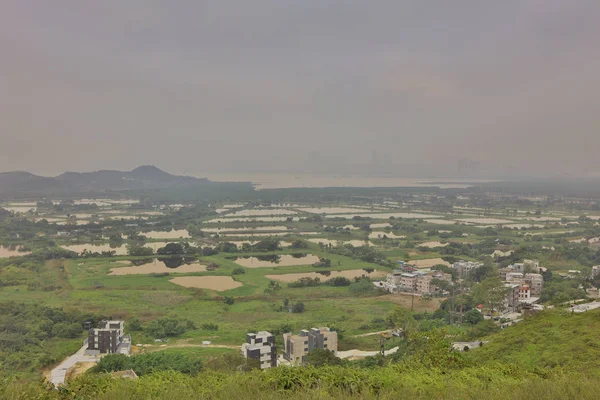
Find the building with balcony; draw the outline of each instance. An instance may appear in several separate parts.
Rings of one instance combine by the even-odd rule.
[[[89,329],[88,333],[86,354],[112,354],[110,353],[130,354],[131,348],[131,341],[130,337],[124,334],[124,321],[118,320],[104,320],[99,323],[97,328]]]
[[[260,369],[266,369],[277,366],[277,349],[275,343],[275,337],[270,332],[264,331],[256,333],[248,333],[246,336],[246,342],[242,346],[242,353],[245,358],[259,361]]]
[[[338,340],[337,332],[331,330],[327,327],[313,328],[309,330],[301,330],[299,335],[295,335],[291,333],[287,333],[283,335],[284,343],[284,351],[283,358],[294,364],[302,364],[306,356],[315,349],[329,350],[337,354]]]

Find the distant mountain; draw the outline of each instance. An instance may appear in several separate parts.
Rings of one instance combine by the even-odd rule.
[[[170,174],[154,166],[142,166],[130,171],[103,170],[83,173],[75,172],[66,172],[56,177],[42,177],[26,172],[19,171],[0,173],[0,196],[33,195],[67,195],[81,193],[147,189],[182,188],[191,188],[211,183],[207,178],[200,179],[188,176],[179,176]]]

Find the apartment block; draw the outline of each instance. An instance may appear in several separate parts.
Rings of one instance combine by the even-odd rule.
[[[484,263],[460,260],[452,265],[453,269],[457,270],[459,277],[464,279],[469,277],[472,271],[481,267]]]
[[[131,341],[129,336],[125,336],[124,331],[124,321],[110,320],[112,321],[104,320],[99,322],[98,328],[91,328],[88,332],[87,352],[105,354],[116,353],[129,354],[131,347]]]
[[[242,354],[249,359],[253,359],[258,361],[261,369],[265,369],[277,366],[277,349],[275,343],[275,337],[270,332],[264,331],[256,333],[248,333],[246,336],[246,342],[242,346]]]
[[[299,364],[303,363],[305,356],[315,349],[323,349],[332,351],[337,354],[338,341],[337,332],[331,330],[327,327],[313,328],[309,330],[301,330],[299,336],[289,333],[283,334],[284,344],[284,358],[292,363]]]
[[[521,284],[514,284],[508,283],[504,285],[507,289],[507,292],[505,300],[505,307],[506,311],[513,312],[517,311],[520,304],[519,301]]]
[[[397,269],[387,276],[385,282],[376,282],[376,286],[383,288],[391,293],[398,293],[403,292],[407,293],[430,294],[440,291],[437,286],[432,284],[433,279],[437,279],[451,282],[452,276],[443,272],[434,270],[421,270],[410,272],[406,272],[402,269]]]

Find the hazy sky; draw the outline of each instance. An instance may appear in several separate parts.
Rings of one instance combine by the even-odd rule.
[[[600,175],[600,0],[410,0],[302,0],[174,1],[134,0],[1,0],[0,9],[0,169],[52,174],[68,170],[129,169],[141,164],[153,164],[175,173],[258,171],[357,172],[391,171],[400,176],[433,176],[464,175],[469,167],[480,175]]]

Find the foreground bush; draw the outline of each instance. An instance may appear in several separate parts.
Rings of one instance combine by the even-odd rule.
[[[114,378],[109,375],[85,375],[58,391],[41,384],[25,384],[14,381],[0,386],[0,398],[7,399],[172,399],[313,399],[321,398],[342,399],[471,399],[476,398],[495,399],[531,399],[532,394],[541,399],[596,399],[600,377],[596,375],[563,374],[548,372],[537,374],[504,365],[493,367],[477,367],[448,372],[436,369],[387,367],[371,370],[332,366],[325,367],[279,368],[270,370],[228,374],[224,373],[204,372],[194,376],[171,372],[163,372],[142,376],[138,381]]]

